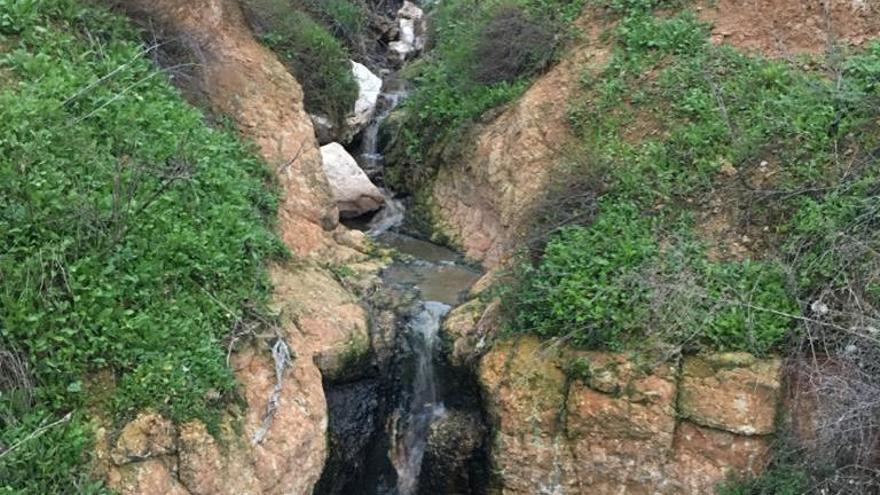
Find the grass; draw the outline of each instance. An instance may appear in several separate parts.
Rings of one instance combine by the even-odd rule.
[[[199,112],[190,107],[150,63],[136,33],[125,21],[106,11],[70,0],[12,0],[0,4],[0,68],[14,80],[0,89],[0,275],[0,348],[24,358],[34,383],[30,393],[12,386],[0,391],[0,444],[19,447],[0,455],[0,493],[98,493],[104,489],[89,479],[88,466],[93,433],[85,410],[94,403],[89,377],[109,371],[116,381],[103,407],[107,416],[119,423],[148,407],[178,421],[199,418],[209,423],[236,396],[234,382],[221,342],[233,326],[261,311],[269,290],[263,260],[285,253],[270,226],[276,205],[264,165],[229,132],[208,127]],[[69,418],[39,435],[29,435],[69,414]]]
[[[877,306],[876,253],[856,246],[880,246],[878,235],[869,231],[877,213],[877,104],[880,86],[880,45],[874,44],[859,52],[838,51],[826,61],[799,60],[795,63],[768,59],[708,43],[708,27],[687,10],[658,16],[632,2],[604,2],[619,18],[609,34],[615,43],[614,55],[601,73],[585,73],[581,96],[571,104],[570,123],[582,142],[576,153],[587,167],[570,166],[570,174],[600,174],[591,221],[569,226],[551,237],[545,250],[522,264],[510,301],[513,330],[569,340],[586,347],[615,349],[666,346],[676,349],[743,350],[761,354],[776,350],[795,329],[806,305],[822,294],[841,294],[850,286],[870,307]],[[743,255],[710,253],[713,242],[701,235],[702,213],[709,209],[712,197],[736,206],[732,228],[758,236],[754,250]],[[641,135],[629,134],[638,123],[653,128]]]

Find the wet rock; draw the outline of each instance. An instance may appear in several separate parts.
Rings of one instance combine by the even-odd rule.
[[[706,426],[746,435],[765,435],[774,432],[777,406],[780,399],[781,381],[781,360],[777,358],[759,359],[743,352],[686,358],[683,365],[683,374],[680,403],[681,413],[695,423]]]
[[[474,299],[453,310],[444,321],[442,329],[444,338],[449,346],[449,358],[453,366],[470,366],[476,363],[479,358],[488,348],[494,336],[496,326],[500,308],[500,300],[495,300],[487,305],[478,299]]]
[[[483,488],[488,478],[486,453],[484,443],[486,439],[487,431],[478,412],[451,411],[434,421],[431,425],[419,480],[418,493],[422,495],[460,495],[484,493]]]
[[[346,123],[346,134],[343,141],[348,142],[364,128],[371,120],[375,111],[381,92],[383,83],[382,79],[369,70],[365,65],[352,61],[352,71],[359,88],[359,92],[352,115],[347,118]]]
[[[338,143],[331,143],[321,147],[324,169],[340,213],[341,217],[356,217],[381,208],[384,203],[384,197],[381,191],[370,180],[351,155]]]
[[[326,393],[330,414],[328,432],[331,454],[327,462],[323,475],[316,488],[316,493],[323,495],[337,495],[345,493],[353,493],[352,486],[363,474],[370,449],[382,427],[380,395],[381,383],[379,379],[369,379],[356,382],[329,386]]]

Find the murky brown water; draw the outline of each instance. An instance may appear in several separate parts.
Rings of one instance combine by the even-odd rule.
[[[449,249],[424,241],[400,234],[388,232],[380,236],[377,241],[394,248],[406,256],[385,270],[383,277],[391,283],[413,284],[421,293],[424,301],[435,301],[454,306],[460,303],[469,290],[482,274],[478,271],[466,265],[460,255]]]

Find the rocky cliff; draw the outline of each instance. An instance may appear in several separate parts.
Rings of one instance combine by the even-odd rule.
[[[732,474],[759,474],[769,458],[781,396],[781,362],[778,358],[760,359],[745,353],[687,356],[678,361],[655,361],[623,353],[576,351],[529,337],[498,342],[483,356],[469,342],[492,337],[495,307],[488,307],[486,314],[464,305],[446,321],[445,331],[460,362],[476,362],[480,384],[493,431],[492,468],[498,493],[685,494],[712,493],[714,486]]]
[[[328,186],[312,124],[303,107],[302,88],[273,54],[254,40],[235,0],[214,0],[195,2],[135,0],[115,3],[135,19],[150,25],[160,38],[180,40],[199,60],[196,85],[213,112],[230,119],[245,139],[253,141],[277,177],[281,192],[277,229],[287,247],[300,259],[294,264],[276,264],[270,270],[275,289],[273,303],[283,325],[264,335],[244,335],[230,347],[229,362],[235,372],[246,407],[229,409],[220,423],[220,431],[211,433],[200,421],[177,426],[146,410],[117,434],[103,428],[97,445],[108,485],[122,494],[309,494],[320,477],[327,454],[327,406],[321,380],[341,377],[346,367],[370,352],[367,316],[359,301],[320,265],[325,262],[363,262],[363,236],[338,226],[338,212]],[[378,267],[373,264],[364,270],[374,274]]]

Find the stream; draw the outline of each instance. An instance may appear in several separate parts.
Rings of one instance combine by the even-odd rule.
[[[385,198],[385,207],[371,215],[345,221],[348,226],[364,231],[379,244],[397,250],[396,260],[381,273],[384,295],[371,303],[372,321],[386,322],[386,328],[373,330],[392,343],[385,353],[377,352],[374,337],[375,374],[347,383],[325,383],[330,417],[331,454],[324,473],[315,491],[315,495],[359,495],[484,494],[488,476],[488,436],[475,379],[470,370],[456,369],[449,365],[443,351],[441,328],[444,317],[465,298],[469,290],[482,274],[452,250],[420,239],[405,230],[406,210],[404,202],[383,186],[385,157],[380,145],[382,125],[408,94],[405,83],[397,77],[397,69],[390,62],[375,69],[384,76],[382,89],[371,121],[361,132],[349,150],[372,181],[380,187]]]

